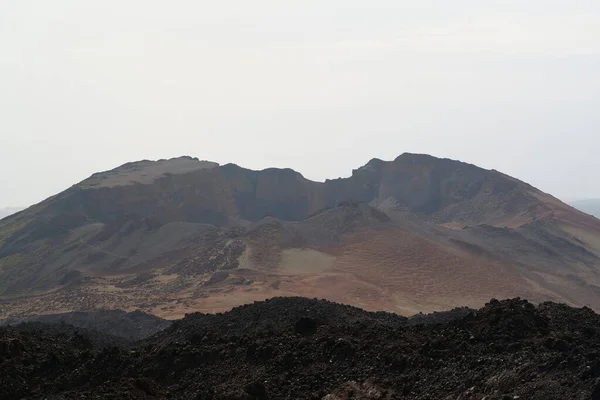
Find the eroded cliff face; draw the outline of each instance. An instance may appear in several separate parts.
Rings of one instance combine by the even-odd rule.
[[[390,163],[375,159],[353,172],[351,177],[317,182],[307,180],[299,173],[289,169],[248,170],[232,164],[221,166],[211,164],[194,169],[189,166],[182,168],[180,159],[173,160],[173,173],[163,161],[162,173],[158,175],[150,162],[145,162],[136,169],[124,166],[105,173],[97,174],[44,203],[33,217],[53,218],[61,214],[83,214],[87,219],[106,223],[123,218],[128,215],[138,215],[162,224],[178,221],[205,223],[217,226],[235,225],[236,221],[257,221],[267,215],[289,221],[300,220],[320,210],[345,201],[357,201],[369,204],[388,200],[404,207],[413,213],[442,222],[454,222],[466,225],[480,223],[492,218],[517,216],[542,203],[530,194],[540,192],[524,183],[494,171],[489,171],[464,163],[421,155],[405,154]],[[154,176],[150,177],[146,170],[154,171]]]

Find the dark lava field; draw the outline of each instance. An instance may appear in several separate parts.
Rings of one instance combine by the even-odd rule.
[[[27,322],[0,328],[0,399],[228,399],[232,400],[297,399],[446,399],[451,400],[600,399],[600,317],[589,308],[575,309],[562,304],[546,303],[535,306],[524,300],[491,301],[479,310],[457,309],[449,312],[417,316],[409,319],[389,313],[369,313],[356,308],[324,301],[301,298],[275,298],[270,300],[240,307],[223,314],[191,314],[149,337],[138,339],[118,335],[119,329],[77,327],[64,323]]]

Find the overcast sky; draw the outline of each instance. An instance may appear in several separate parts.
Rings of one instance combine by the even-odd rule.
[[[425,153],[461,160],[508,173],[566,200],[600,196],[600,1],[596,0],[317,0],[180,0],[0,1],[0,206],[28,206],[60,191],[98,171],[110,169],[129,161],[190,155],[223,163],[233,162],[249,168],[292,167],[315,181],[347,175],[373,157],[391,160],[403,152]]]

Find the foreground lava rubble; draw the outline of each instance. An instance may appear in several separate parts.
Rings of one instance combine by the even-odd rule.
[[[144,340],[132,342],[93,330],[77,329],[64,325],[26,325],[0,328],[0,399],[237,399],[318,399],[335,400],[358,399],[428,399],[479,400],[552,399],[600,399],[600,317],[589,308],[572,308],[562,304],[546,303],[535,306],[522,299],[493,300],[478,311],[461,309],[407,319],[390,313],[369,313],[356,308],[324,301],[301,298],[276,298],[240,307],[223,314],[191,314],[162,331]]]

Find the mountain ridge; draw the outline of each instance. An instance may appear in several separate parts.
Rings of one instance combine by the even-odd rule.
[[[541,195],[545,194],[525,183],[493,170],[487,170],[463,162],[447,159],[438,159],[427,155],[404,153],[392,161],[382,161],[374,158],[362,167],[355,169],[350,177],[346,178],[327,179],[323,182],[308,180],[300,173],[288,168],[268,168],[256,171],[244,168],[231,163],[220,166],[215,163],[204,161],[199,161],[190,157],[183,157],[167,160],[160,160],[155,162],[143,161],[125,164],[112,170],[96,174],[69,189],[61,194],[72,194],[76,192],[86,193],[88,189],[105,189],[105,185],[90,184],[90,180],[97,180],[99,176],[117,173],[130,166],[142,163],[159,163],[171,162],[178,163],[182,161],[202,163],[207,163],[211,168],[206,168],[202,165],[198,165],[197,169],[185,170],[174,173],[167,171],[169,176],[154,176],[159,180],[168,181],[171,176],[194,174],[203,175],[207,179],[223,179],[239,193],[249,185],[254,185],[254,192],[262,190],[261,177],[268,176],[262,181],[270,179],[269,175],[276,180],[289,179],[299,180],[301,185],[310,185],[315,193],[313,203],[305,206],[307,211],[303,213],[282,214],[277,216],[286,219],[300,219],[309,214],[308,209],[312,212],[331,206],[343,201],[350,200],[361,201],[369,203],[376,197],[402,197],[400,193],[394,193],[394,185],[390,184],[391,188],[380,189],[386,182],[378,182],[377,177],[369,179],[369,174],[380,173],[384,166],[392,167],[400,162],[406,166],[421,164],[425,166],[433,160],[437,163],[450,163],[462,167],[475,170],[479,173],[494,175],[494,179],[506,179],[505,185],[515,184],[520,185]],[[435,208],[435,202],[440,199],[429,199],[429,204],[426,200],[404,199],[417,212],[429,212]],[[358,192],[350,190],[345,186],[352,181],[356,181],[371,186],[367,189]],[[336,196],[324,194],[318,188],[329,185],[335,190],[343,189],[347,192]],[[251,220],[257,220],[263,216],[259,211],[248,211],[246,217]],[[205,217],[208,223],[228,224],[223,218],[219,221]],[[235,179],[239,179],[241,174],[248,182],[230,182]],[[370,170],[366,167],[373,165],[374,159],[378,165],[378,169]],[[123,191],[131,182],[124,185],[116,185],[119,191]],[[213,175],[219,175],[213,170],[218,169],[223,171],[224,177]],[[235,211],[240,211],[243,215],[245,210],[235,210],[237,205],[229,204]],[[175,182],[163,182],[164,186]],[[378,188],[383,193],[375,193]],[[410,193],[411,197],[415,197],[414,193]],[[142,187],[148,185],[140,183]],[[500,188],[496,190],[502,190],[507,188]]]

